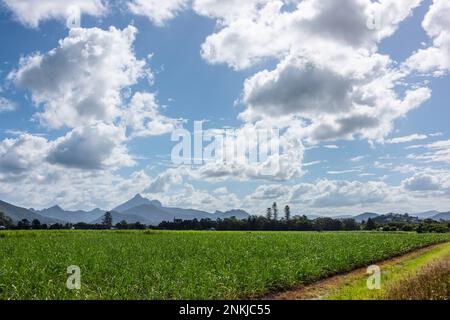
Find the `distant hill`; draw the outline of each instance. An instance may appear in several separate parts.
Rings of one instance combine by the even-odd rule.
[[[310,214],[306,214],[306,217],[311,220],[315,220],[323,217],[325,216]],[[299,215],[302,216],[304,215]]]
[[[246,211],[242,210],[232,210],[224,212],[218,211],[215,212],[215,216],[217,216],[221,218],[222,219],[235,217],[238,219],[246,219],[250,216],[249,215]]]
[[[162,215],[168,215],[169,219],[171,220],[176,219],[189,220],[207,218],[212,218],[212,214],[207,212],[193,209],[174,208],[162,207],[163,208],[159,208],[164,212]]]
[[[151,200],[144,198],[139,194],[124,203],[119,205],[111,211],[114,224],[124,221],[131,223],[139,222],[144,224],[153,225],[157,225],[164,221],[171,221],[174,219],[188,220],[199,219],[209,219],[214,220],[235,217],[239,219],[245,219],[249,217],[248,213],[242,210],[233,210],[225,212],[218,211],[211,213],[204,211],[192,209],[174,208],[165,207],[157,200]],[[16,223],[23,219],[27,219],[31,222],[32,220],[37,219],[42,223],[52,224],[57,223],[77,223],[81,222],[95,224],[102,222],[103,216],[107,210],[97,209],[89,211],[77,210],[79,211],[67,211],[57,205],[50,208],[39,210],[22,208],[0,200],[0,212],[2,212]]]
[[[111,210],[116,212],[121,213],[133,208],[144,205],[152,205],[152,206],[161,208],[162,206],[161,202],[157,201],[158,200],[150,201],[150,200],[143,197],[139,194],[138,193],[135,197],[120,205],[113,209]]]
[[[439,213],[432,217],[433,220],[440,221],[450,221],[450,212],[446,212],[444,213]]]
[[[157,207],[151,204],[138,205],[140,206],[133,207],[121,213],[123,214],[125,221],[130,222],[128,217],[137,217],[141,220],[138,221],[145,224],[153,225],[157,225],[163,221],[172,221],[175,217],[175,216],[161,207]],[[118,222],[117,220],[113,222]]]
[[[249,217],[248,213],[242,210],[233,210],[225,212],[217,211],[214,213],[209,213],[201,210],[165,207],[159,201],[146,199],[139,194],[130,200],[116,207],[112,212],[120,213],[122,214],[121,219],[131,223],[138,217],[140,218],[139,222],[151,225],[157,225],[164,221],[172,221],[175,219],[188,220],[199,219],[209,219],[214,220],[235,217],[239,219],[245,219]],[[113,213],[113,219],[114,223],[120,222],[115,218]]]
[[[390,214],[381,215],[375,218],[373,218],[374,222],[383,224],[392,222],[403,223],[419,223],[420,221],[421,220],[417,217],[410,216],[409,214],[402,214],[388,213]]]
[[[360,223],[364,221],[366,221],[370,218],[373,219],[379,217],[379,214],[375,213],[365,213],[358,215],[352,218],[357,222]]]
[[[338,220],[351,219],[355,220],[356,222],[361,223],[362,221],[366,221],[370,218],[375,218],[379,216],[379,214],[373,213],[364,213],[356,216],[352,215],[338,215],[326,214],[322,215],[318,214],[306,214],[306,217],[310,220],[316,220],[320,218],[330,218]]]
[[[428,211],[419,213],[411,214],[411,216],[416,217],[417,217],[422,220],[428,219],[432,219],[438,221],[450,221],[450,212],[441,212],[434,210],[432,211]]]
[[[99,217],[103,216],[106,211],[97,208],[91,211],[84,211],[80,210],[76,211],[67,211],[58,206],[56,206],[46,209],[40,210],[29,209],[40,215],[49,218],[67,222],[72,223],[77,223],[82,222],[89,223],[94,220],[98,219]]]
[[[42,216],[39,214],[24,208],[19,207],[0,200],[0,212],[3,212],[4,214],[12,219],[14,223],[16,223],[24,219],[26,219],[32,222],[32,220],[37,219],[42,223],[51,224],[55,223],[62,222],[57,219],[50,218]]]
[[[120,222],[125,221],[128,223],[135,223],[139,222],[144,224],[145,223],[144,219],[140,216],[128,214],[125,214],[113,211],[110,211],[113,220],[113,224],[116,224]],[[98,218],[89,222],[91,224],[102,224],[103,220],[103,215]]]
[[[433,211],[429,211],[417,213],[411,214],[411,216],[416,217],[418,217],[420,219],[426,219],[431,218],[441,213],[433,209]]]
[[[138,194],[131,199],[117,206],[111,211],[114,224],[124,221],[130,223],[134,223],[138,222],[149,225],[157,225],[164,221],[171,221],[175,219],[188,220],[194,220],[209,219],[214,220],[235,217],[238,219],[246,219],[250,216],[246,211],[237,209],[224,212],[218,211],[211,213],[200,210],[168,207],[164,207],[160,201],[156,200],[150,200]],[[89,211],[77,210],[79,211],[67,211],[57,205],[43,210],[26,209],[0,200],[0,212],[2,212],[16,223],[24,219],[31,221],[37,219],[42,223],[50,224],[59,223],[77,223],[81,222],[94,224],[102,222],[103,216],[107,210],[97,209]],[[405,214],[391,214],[381,215],[368,212],[355,216],[344,215],[332,217],[335,219],[342,219],[351,218],[359,223],[366,221],[370,218],[380,220],[379,222],[404,221],[415,222],[416,224],[419,220],[430,219],[438,221],[450,221],[450,212],[427,211],[410,215],[410,218]],[[322,217],[321,215],[315,215],[311,214],[306,216],[312,220]]]
[[[343,215],[339,216],[335,216],[331,218],[336,219],[342,220],[345,219],[353,219],[355,218],[351,215]]]

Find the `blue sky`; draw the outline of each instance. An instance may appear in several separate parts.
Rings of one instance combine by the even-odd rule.
[[[42,208],[57,204],[69,209],[111,208],[137,193],[162,201],[167,206],[189,207],[213,211],[240,208],[259,215],[274,201],[290,205],[297,213],[356,214],[366,211],[385,212],[414,212],[450,209],[450,138],[448,130],[448,89],[450,85],[450,26],[445,18],[450,12],[450,5],[444,0],[379,0],[345,0],[338,9],[335,1],[299,0],[290,1],[252,0],[243,5],[236,1],[200,0],[125,0],[121,1],[73,0],[62,3],[54,0],[16,2],[3,0],[0,11],[0,177],[0,199],[28,207]],[[205,129],[233,128],[240,139],[245,136],[244,129],[275,127],[280,129],[282,154],[277,157],[280,167],[270,176],[260,174],[265,163],[211,163],[196,167],[175,165],[171,159],[171,151],[177,143],[170,139],[174,130],[184,128],[193,133],[193,121],[203,121]],[[74,9],[79,13],[80,24],[70,30],[66,24]],[[372,17],[376,23],[373,28],[367,23]]]

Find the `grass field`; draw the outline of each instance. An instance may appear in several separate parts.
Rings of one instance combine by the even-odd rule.
[[[236,299],[262,296],[270,292],[310,282],[336,273],[343,272],[438,242],[450,241],[450,235],[403,233],[376,233],[356,232],[336,233],[266,232],[209,232],[97,231],[9,231],[0,233],[0,299]],[[82,289],[77,292],[66,289],[66,268],[71,265],[78,265],[81,270]]]

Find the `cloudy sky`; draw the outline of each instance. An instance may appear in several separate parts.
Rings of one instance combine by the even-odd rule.
[[[42,208],[57,204],[68,209],[111,208],[139,192],[166,205],[212,210],[242,208],[259,215],[274,201],[292,206],[294,213],[357,214],[365,211],[384,212],[417,212],[429,210],[450,210],[450,149],[449,114],[450,82],[450,2],[446,0],[213,0],[69,0],[0,0],[0,199],[27,207]],[[280,129],[281,154],[277,158],[280,167],[269,176],[261,173],[265,163],[210,163],[193,167],[174,165],[170,154],[176,143],[170,139],[173,131],[182,128],[192,131],[194,121],[202,121],[205,129],[234,129],[238,134],[257,128],[276,127]]]

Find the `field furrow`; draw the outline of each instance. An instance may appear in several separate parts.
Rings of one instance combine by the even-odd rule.
[[[383,233],[377,232],[326,232],[322,233],[282,232],[206,232],[108,231],[9,231],[0,233],[0,299],[234,299],[260,297],[270,293],[308,283],[408,252],[414,249],[450,240],[450,234]],[[67,267],[72,265],[78,266],[81,271],[81,290],[66,289]]]

